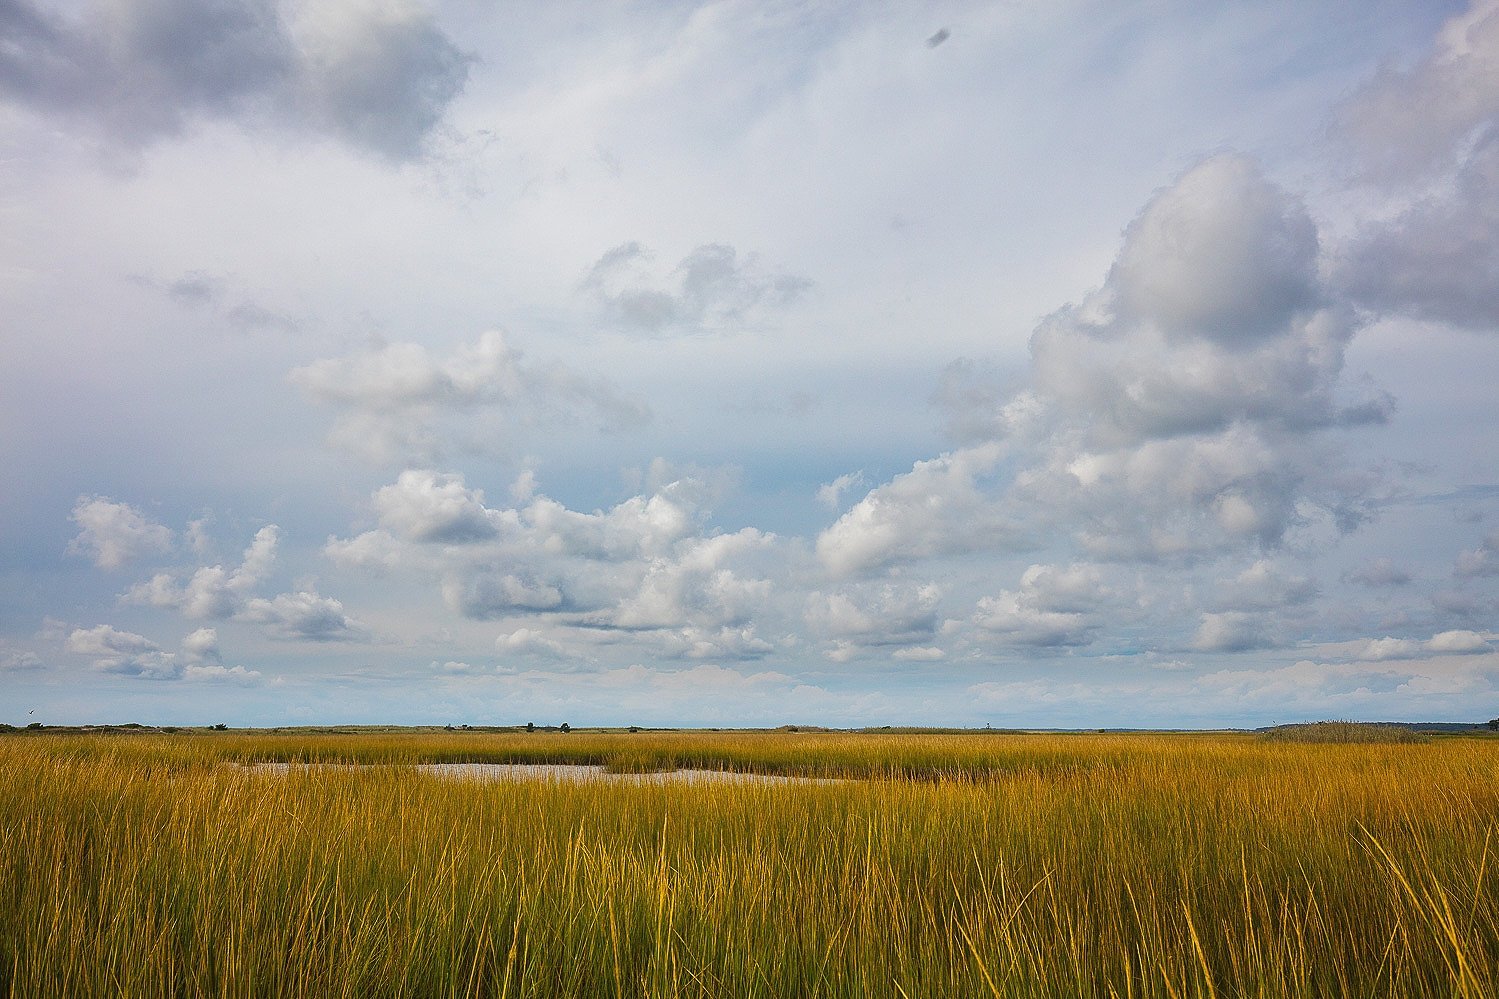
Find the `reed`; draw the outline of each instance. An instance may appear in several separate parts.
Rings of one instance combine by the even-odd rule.
[[[1492,996],[1499,987],[1499,910],[1495,904],[1496,743],[1446,738],[1419,745],[1274,743],[1248,736],[719,734],[322,736],[193,735],[0,737],[0,993],[15,996],[1083,996],[1087,997]],[[681,765],[861,778],[828,785],[473,783],[430,777],[402,767],[295,767],[282,775],[228,764],[271,759],[308,762],[588,762],[632,770]]]

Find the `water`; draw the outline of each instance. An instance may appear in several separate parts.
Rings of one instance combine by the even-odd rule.
[[[297,768],[342,769],[372,769],[402,766],[415,771],[445,778],[485,782],[533,780],[576,783],[603,782],[643,785],[673,783],[696,784],[726,783],[770,785],[842,783],[836,779],[798,777],[693,769],[646,773],[608,773],[601,765],[556,764],[430,763],[409,765],[391,764],[295,764]],[[279,762],[249,764],[246,769],[267,773],[288,773],[294,765]]]

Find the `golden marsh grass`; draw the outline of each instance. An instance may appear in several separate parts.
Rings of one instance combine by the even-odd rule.
[[[1499,986],[1493,826],[1499,811],[1499,742],[1450,738],[1415,745],[1277,743],[1239,735],[913,735],[745,733],[272,735],[16,736],[0,738],[0,993],[15,996],[1345,996],[1493,996]],[[298,762],[588,762],[625,769],[682,766],[858,778],[834,784],[642,784],[452,781],[397,766],[360,769],[295,767],[283,775],[223,764],[275,760]]]

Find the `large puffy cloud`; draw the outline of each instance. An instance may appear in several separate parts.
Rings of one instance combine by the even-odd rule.
[[[665,275],[655,272],[652,254],[637,242],[630,242],[610,249],[592,266],[583,286],[596,298],[607,323],[627,331],[646,334],[729,330],[751,325],[771,311],[791,304],[811,286],[807,279],[784,273],[766,273],[753,254],[741,258],[733,246],[714,244],[698,246]]]
[[[1447,22],[1428,54],[1413,67],[1385,69],[1343,105],[1336,121],[1337,130],[1399,210],[1365,225],[1339,254],[1338,281],[1355,298],[1369,308],[1491,332],[1499,330],[1499,2],[1475,0],[1470,10]]]
[[[969,413],[964,426],[989,429],[994,438],[924,463],[872,491],[819,537],[818,555],[833,574],[868,572],[899,561],[969,551],[1042,547],[1062,536],[1094,558],[1182,561],[1234,551],[1276,549],[1293,528],[1349,530],[1363,518],[1366,478],[1347,470],[1323,431],[1385,419],[1388,398],[1345,399],[1338,380],[1355,323],[1348,311],[1331,306],[1318,280],[1318,233],[1300,201],[1265,178],[1250,159],[1226,153],[1198,164],[1153,198],[1126,231],[1123,246],[1103,288],[1042,321],[1031,339],[1032,383],[982,420]]]
[[[1203,163],[1153,200],[1145,212],[1132,223],[1109,279],[1122,316],[1156,324],[1171,339],[1189,343],[1204,341],[1231,348],[1246,347],[1282,333],[1294,315],[1315,305],[1318,298],[1315,268],[1318,246],[1317,231],[1298,201],[1263,180],[1251,160],[1235,156],[1220,156]]]
[[[332,441],[377,461],[404,459],[426,461],[442,456],[455,440],[467,450],[485,450],[510,444],[509,430],[549,416],[566,416],[591,409],[603,430],[619,430],[637,426],[649,419],[649,408],[620,394],[606,381],[585,376],[560,363],[531,365],[496,331],[490,331],[444,358],[434,358],[422,344],[398,342],[348,356],[319,360],[293,370],[289,379],[311,397],[343,410],[332,432]]]
[[[79,534],[69,543],[68,553],[89,556],[99,568],[116,569],[144,554],[170,552],[173,542],[172,530],[150,520],[135,507],[101,496],[79,497],[72,512],[72,519],[80,528]]]
[[[137,146],[183,131],[193,120],[215,118],[250,123],[273,123],[297,131],[332,135],[395,161],[416,156],[465,82],[471,60],[439,28],[429,12],[405,0],[382,0],[296,8],[270,0],[126,0],[92,3],[68,16],[18,0],[0,10],[0,95],[36,111],[65,114],[118,141]]]

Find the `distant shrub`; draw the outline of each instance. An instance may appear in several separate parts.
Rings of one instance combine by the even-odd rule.
[[[1263,734],[1266,739],[1276,741],[1310,743],[1424,743],[1430,741],[1426,735],[1400,725],[1329,720],[1310,723],[1282,725],[1268,730]]]

